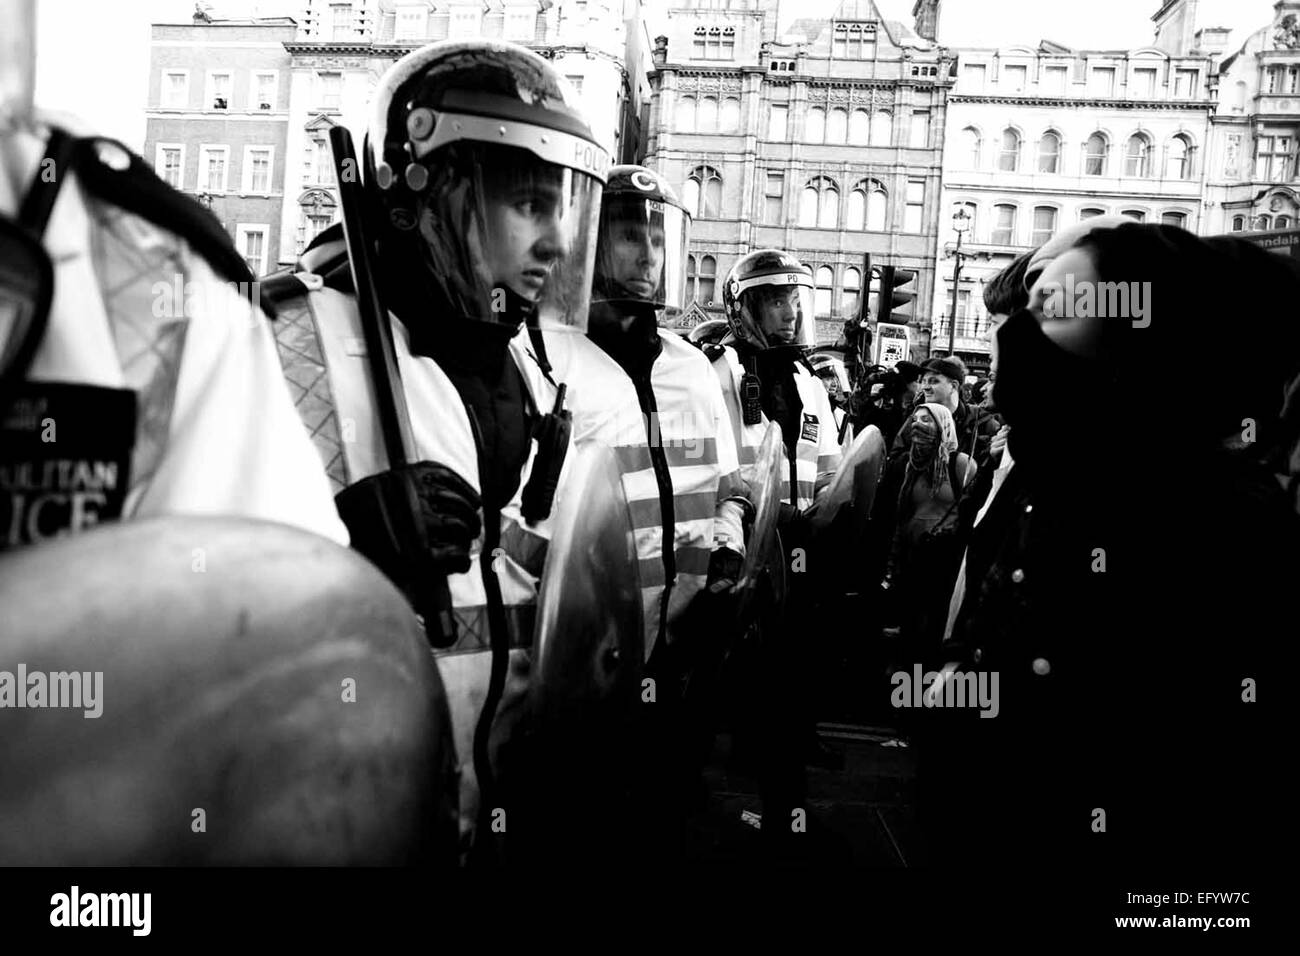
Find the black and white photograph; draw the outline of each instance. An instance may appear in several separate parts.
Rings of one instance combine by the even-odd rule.
[[[947,930],[973,940],[1211,941],[1222,952],[1253,942],[1268,881],[1290,861],[1278,703],[1288,694],[1300,572],[1300,0],[0,0],[0,919],[23,940],[215,942],[226,930],[303,943],[457,928],[482,942],[527,927],[525,900],[549,915],[598,909],[633,939],[647,928],[739,931],[780,915],[812,946],[905,923],[916,941]],[[766,904],[826,885],[852,903]]]

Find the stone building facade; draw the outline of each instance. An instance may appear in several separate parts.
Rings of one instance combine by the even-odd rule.
[[[656,38],[647,161],[678,189],[695,218],[688,272],[688,322],[721,317],[722,282],[733,264],[748,251],[773,246],[794,252],[815,271],[819,343],[835,340],[846,317],[858,315],[868,255],[872,269],[888,264],[917,271],[912,339],[914,355],[928,354],[930,303],[933,299],[941,166],[952,55],[899,22],[884,21],[872,0],[844,0],[829,20],[798,20],[784,36],[777,37],[777,0],[687,0],[668,9],[666,35]]]

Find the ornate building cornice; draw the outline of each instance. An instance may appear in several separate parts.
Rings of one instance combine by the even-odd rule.
[[[1214,112],[1215,104],[1211,101],[1118,100],[1118,99],[1027,97],[950,93],[947,100],[952,103],[989,104],[1025,107],[1029,106],[1063,108],[1101,108],[1148,111],[1159,110]]]

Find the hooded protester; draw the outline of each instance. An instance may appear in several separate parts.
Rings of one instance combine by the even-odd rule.
[[[963,614],[952,637],[960,669],[1000,675],[996,720],[979,720],[973,710],[943,710],[934,718],[945,730],[945,775],[922,784],[922,801],[948,808],[947,829],[931,830],[938,863],[953,834],[962,834],[962,860],[990,852],[1011,866],[1089,867],[1144,864],[1243,868],[1261,860],[1267,844],[1256,801],[1274,786],[1254,689],[1266,659],[1261,637],[1290,612],[1286,596],[1300,572],[1300,524],[1273,472],[1289,433],[1282,415],[1284,392],[1299,370],[1300,334],[1279,306],[1300,302],[1300,275],[1292,263],[1238,240],[1201,240],[1177,228],[1128,223],[1089,232],[1038,272],[1027,308],[1011,316],[998,332],[997,402],[1010,427],[1008,445],[1028,499],[1018,534],[1002,543],[991,574],[979,581],[980,613]],[[1157,427],[1110,427],[1095,454],[1082,454],[1064,435],[1096,434],[1095,421],[1125,422],[1132,395],[1149,389],[1152,374],[1194,366],[1222,315],[1245,315],[1271,344],[1257,362],[1231,370],[1217,405],[1159,414]],[[1231,284],[1192,280],[1231,275]]]
[[[958,532],[958,507],[964,489],[970,487],[977,469],[969,455],[958,450],[958,439],[953,415],[945,405],[923,402],[913,414],[913,420],[929,427],[918,427],[907,458],[895,462],[890,468],[902,470],[889,568],[886,575],[890,588],[897,587],[902,612],[904,645],[914,658],[903,662],[907,667],[935,650],[942,634],[943,612],[961,558],[961,538]]]

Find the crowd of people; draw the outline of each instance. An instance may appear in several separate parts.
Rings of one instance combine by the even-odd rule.
[[[140,325],[138,298],[86,303],[106,269],[93,250],[59,260],[48,322],[32,321],[25,346],[5,349],[4,394],[102,404],[102,392],[129,393],[137,410],[113,447],[86,446],[85,455],[120,462],[128,487],[100,522],[196,514],[271,519],[347,545],[390,584],[356,586],[369,602],[402,601],[433,649],[429,693],[446,699],[448,792],[436,795],[457,859],[470,863],[644,855],[680,862],[691,854],[687,822],[703,807],[702,770],[722,726],[761,782],[763,841],[775,859],[797,851],[807,814],[807,764],[835,762],[814,734],[825,677],[846,643],[883,648],[887,674],[996,674],[997,714],[943,706],[894,715],[919,755],[920,819],[932,861],[965,868],[998,862],[1050,866],[1164,859],[1250,861],[1267,837],[1251,807],[1274,771],[1255,701],[1274,692],[1266,680],[1298,568],[1296,479],[1300,472],[1300,277],[1290,263],[1238,240],[1197,238],[1177,228],[1099,218],[1060,233],[985,285],[993,368],[981,382],[953,355],[859,371],[840,415],[811,364],[814,280],[795,250],[763,249],[740,258],[722,285],[727,332],[699,348],[659,325],[664,309],[681,306],[691,218],[654,169],[610,165],[563,77],[541,57],[508,43],[434,43],[402,58],[377,86],[360,184],[340,177],[346,219],[314,240],[296,269],[263,283],[261,304],[275,318],[214,332],[220,316]],[[181,236],[192,272],[240,277],[205,217],[169,195],[173,215],[127,210]],[[1149,283],[1149,316],[1073,314],[1061,295],[1090,283]],[[7,525],[25,530],[4,560],[74,527],[13,497]],[[1260,347],[1250,361],[1213,363],[1213,342],[1227,320],[1248,325]],[[47,450],[29,440],[4,474],[10,492]],[[873,495],[843,498],[847,469],[870,470]],[[81,203],[122,204],[85,171]],[[36,169],[41,151],[29,137],[12,168]],[[1194,381],[1211,362],[1218,388],[1208,401]],[[127,328],[146,339],[146,361],[127,353]],[[576,609],[562,599],[592,582],[602,585]],[[862,693],[887,706],[886,682],[865,681]],[[62,205],[51,230],[85,228]],[[64,381],[96,392],[64,397]]]

